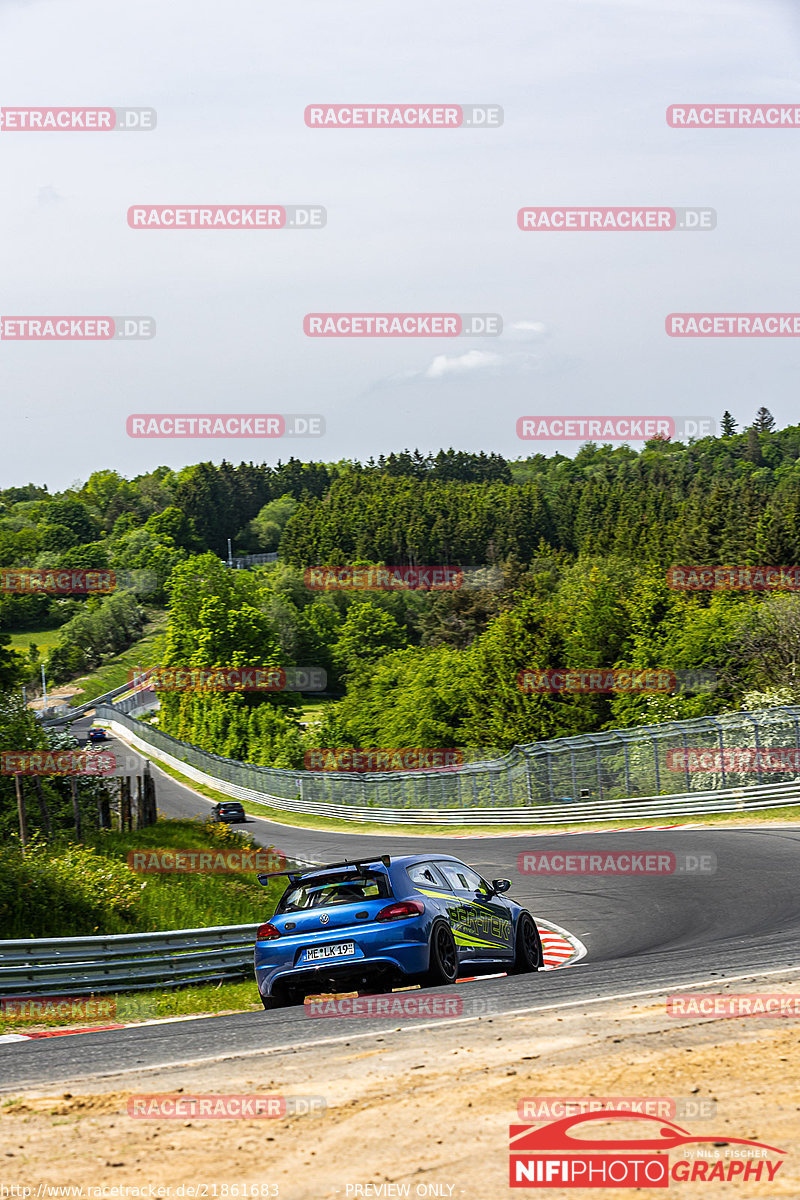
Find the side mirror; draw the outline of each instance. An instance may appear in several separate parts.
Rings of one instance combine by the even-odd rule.
[[[492,881],[492,885],[493,893],[498,894],[508,891],[511,886],[511,881],[506,879],[496,879]]]

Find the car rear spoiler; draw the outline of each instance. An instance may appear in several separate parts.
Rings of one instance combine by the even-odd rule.
[[[346,860],[330,864],[324,864],[304,870],[290,870],[265,874],[259,874],[257,878],[259,883],[266,886],[272,878],[287,877],[293,883],[306,876],[323,873],[338,868],[351,866],[360,867],[380,862],[388,869],[390,862],[390,854],[354,860]]]

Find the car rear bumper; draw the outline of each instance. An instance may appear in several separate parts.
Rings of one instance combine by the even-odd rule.
[[[311,993],[324,981],[334,981],[345,984],[350,980],[383,975],[412,976],[421,974],[427,970],[429,965],[429,944],[425,943],[408,943],[383,949],[380,953],[370,953],[358,958],[321,961],[317,963],[293,965],[287,962],[278,965],[261,960],[257,950],[255,962],[256,977],[260,993],[265,997],[270,997],[276,989],[291,987]]]

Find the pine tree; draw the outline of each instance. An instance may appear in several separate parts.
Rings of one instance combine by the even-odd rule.
[[[730,413],[726,410],[723,414],[721,424],[721,432],[723,437],[730,437],[735,435],[737,430],[737,423]]]
[[[757,413],[753,425],[753,429],[760,433],[769,433],[773,431],[775,427],[775,419],[766,407],[762,406]]]
[[[763,466],[763,457],[758,433],[754,425],[748,429],[746,453],[745,455],[746,459],[757,466]]]

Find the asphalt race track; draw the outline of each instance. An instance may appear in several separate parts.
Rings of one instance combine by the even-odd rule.
[[[588,955],[573,967],[526,976],[481,980],[442,989],[492,1000],[498,1011],[525,1010],[663,989],[793,968],[800,964],[800,890],[797,885],[800,862],[800,828],[684,829],[550,836],[447,837],[347,834],[293,828],[251,818],[245,828],[260,844],[273,845],[290,857],[317,863],[368,853],[442,851],[460,856],[486,876],[512,879],[511,895],[538,916],[560,925],[583,941]],[[353,1021],[331,1018],[312,1029],[301,1008],[196,1019],[0,1045],[0,1090],[11,1091],[156,1066],[174,1065],[342,1038],[354,1040]],[[652,851],[716,855],[716,871],[712,874],[650,877],[531,876],[517,871],[518,854],[531,852]],[[211,805],[155,769],[160,811],[171,817],[193,817]],[[387,1035],[387,1020],[361,1018],[357,1036]],[[134,752],[119,742],[105,744],[121,758]],[[75,724],[79,737],[89,725],[86,721]],[[270,916],[254,912],[253,921]]]

